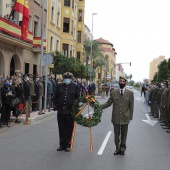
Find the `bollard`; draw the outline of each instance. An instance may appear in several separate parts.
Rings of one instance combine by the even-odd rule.
[[[29,113],[28,106],[28,99],[26,102],[26,115],[25,122],[23,122],[24,125],[28,125],[32,123],[28,121],[28,111]]]
[[[30,110],[32,105],[31,102],[31,96],[29,96],[28,99],[28,117],[30,117],[30,114],[31,110]]]

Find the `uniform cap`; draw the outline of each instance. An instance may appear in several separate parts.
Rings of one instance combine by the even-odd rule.
[[[19,70],[15,70],[15,73],[21,73],[21,71]]]
[[[127,79],[123,76],[119,76],[119,80],[122,79],[124,79],[127,83]]]
[[[73,78],[73,74],[69,72],[65,72],[63,75],[63,79],[67,78],[72,79]]]

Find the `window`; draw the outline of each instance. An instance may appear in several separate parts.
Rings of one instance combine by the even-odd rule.
[[[38,37],[38,22],[34,21],[34,37]]]
[[[70,57],[74,57],[72,55],[72,44],[70,47]]]
[[[64,18],[63,28],[63,32],[65,32],[69,33],[69,25],[70,19],[68,18]]]
[[[74,56],[74,48],[73,50],[73,58]]]
[[[72,0],[72,9],[74,9],[74,0]]]
[[[51,35],[50,42],[50,51],[53,51],[53,37]]]
[[[80,54],[82,53],[78,52],[77,53],[77,60],[80,61]]]
[[[34,37],[38,37],[39,35],[38,36],[39,30],[38,31],[39,26],[39,17],[35,15],[34,20]]]
[[[56,50],[59,51],[59,40],[57,40],[56,43]]]
[[[64,6],[66,6],[70,7],[70,0],[64,0]]]
[[[60,8],[58,8],[57,19],[57,26],[61,26],[59,25],[60,23]]]
[[[78,22],[82,22],[82,10],[79,10],[78,17]]]
[[[32,31],[32,16],[30,14],[29,18],[29,22],[28,29],[31,33]]]
[[[29,63],[25,63],[25,74],[28,74],[29,72]]]
[[[37,75],[37,65],[33,64],[33,74],[36,75]]]
[[[69,48],[68,50],[69,46],[68,44],[63,44],[62,51],[62,55],[66,56],[67,58],[68,56],[68,52]]]
[[[74,22],[72,19],[72,23],[71,32],[72,36],[73,34]]]
[[[54,7],[52,5],[51,12],[51,21],[54,21]]]
[[[81,31],[78,31],[78,43],[81,43]]]

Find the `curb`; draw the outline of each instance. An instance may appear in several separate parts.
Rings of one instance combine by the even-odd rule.
[[[53,115],[55,115],[55,112],[53,111],[49,112],[45,112],[47,113],[39,115],[38,114],[34,116],[30,116],[28,119],[29,122],[33,122],[44,119]],[[25,117],[18,117],[18,120],[22,122],[22,123],[25,122]],[[13,121],[15,120],[15,117],[11,117],[10,120]]]

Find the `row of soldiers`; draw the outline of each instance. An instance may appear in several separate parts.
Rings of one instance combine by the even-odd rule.
[[[155,117],[153,118],[158,118],[159,122],[160,122],[164,129],[170,129],[170,79],[169,79],[162,82],[162,86],[161,84],[157,82],[150,88],[149,93],[150,93],[149,98],[149,103],[151,110],[150,114],[148,115]],[[170,131],[168,131],[166,132],[170,133]]]

